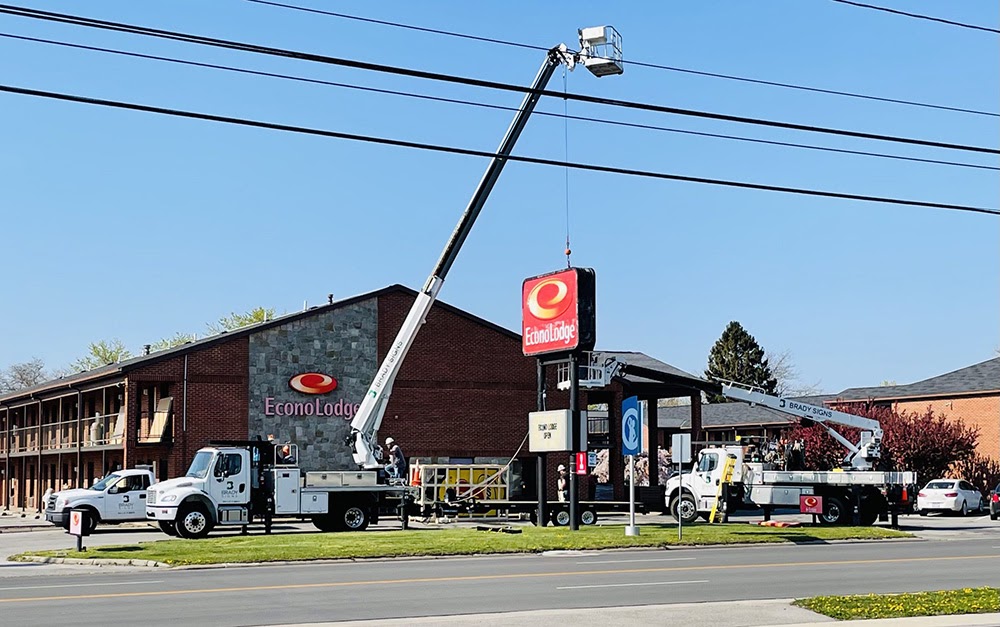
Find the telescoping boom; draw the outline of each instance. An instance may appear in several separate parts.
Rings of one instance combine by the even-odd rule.
[[[398,333],[389,348],[352,422],[349,438],[354,449],[353,458],[361,468],[376,468],[379,464],[375,454],[377,444],[373,441],[381,423],[394,381],[408,351],[411,347],[442,286],[446,276],[486,202],[531,114],[556,68],[564,64],[570,71],[580,62],[597,77],[622,73],[620,35],[610,26],[584,28],[579,31],[581,50],[577,52],[570,51],[564,43],[550,49],[530,89],[525,96],[495,155],[492,159],[433,270],[415,300]]]

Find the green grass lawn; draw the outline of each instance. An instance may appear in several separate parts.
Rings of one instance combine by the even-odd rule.
[[[797,600],[795,605],[838,619],[870,619],[1000,612],[1000,589],[984,587],[943,591],[877,595],[824,596]]]
[[[684,528],[682,541],[678,541],[676,525],[643,525],[639,537],[626,537],[622,526],[604,526],[584,527],[575,532],[563,527],[514,527],[522,533],[503,533],[479,531],[473,528],[427,529],[403,531],[371,531],[356,533],[298,533],[219,537],[200,540],[167,540],[116,546],[89,548],[82,552],[67,550],[35,552],[31,554],[52,557],[150,560],[175,565],[260,562],[294,560],[515,553],[538,552],[549,550],[587,550],[617,548],[783,542],[798,543],[837,540],[903,538],[910,534],[874,527],[822,527],[776,528],[734,524],[720,525],[695,524]]]

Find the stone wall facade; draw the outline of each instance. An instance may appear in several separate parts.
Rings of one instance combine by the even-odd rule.
[[[249,341],[249,405],[248,428],[250,437],[274,434],[278,440],[291,442],[298,446],[300,466],[311,469],[353,469],[352,448],[344,444],[356,406],[365,394],[378,366],[376,339],[378,332],[377,298],[372,298],[299,319],[251,334]],[[310,371],[328,375],[337,380],[337,388],[325,394],[305,394],[290,387],[290,379]]]

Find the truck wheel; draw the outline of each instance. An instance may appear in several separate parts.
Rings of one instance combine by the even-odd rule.
[[[671,498],[669,509],[671,514],[675,520],[680,520],[685,524],[691,524],[697,519],[698,515],[697,507],[693,497],[689,493],[685,493],[678,497]]]
[[[174,521],[159,521],[158,525],[161,531],[169,536],[173,537],[177,537],[178,535],[176,524]]]
[[[552,511],[551,520],[554,525],[564,527],[570,525],[570,517],[567,509],[559,509]]]
[[[591,509],[586,509],[581,512],[580,518],[580,522],[584,525],[590,526],[596,524],[598,519],[598,514],[595,510]]]
[[[194,505],[181,510],[176,527],[178,533],[182,538],[189,539],[199,539],[207,536],[212,527],[211,519],[202,505]]]
[[[323,515],[315,516],[312,519],[314,526],[322,532],[332,532],[337,530],[336,520],[334,516],[327,514]]]
[[[349,505],[339,513],[337,521],[341,529],[348,531],[363,531],[368,527],[370,520],[370,515],[368,510],[362,506],[358,505]]]
[[[847,523],[849,515],[843,503],[839,498],[833,497],[824,497],[823,512],[819,517],[820,523],[828,525],[839,525]]]
[[[84,523],[85,528],[84,529],[85,534],[89,535],[93,533],[99,521],[99,516],[96,511],[87,508]]]

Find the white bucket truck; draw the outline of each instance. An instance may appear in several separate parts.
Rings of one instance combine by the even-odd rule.
[[[260,440],[216,443],[197,452],[185,476],[157,483],[150,488],[146,501],[145,518],[156,522],[165,534],[187,538],[202,538],[217,526],[245,527],[261,521],[268,533],[275,517],[309,519],[322,531],[361,531],[376,522],[382,513],[400,512],[406,525],[407,506],[412,502],[411,488],[401,484],[388,483],[381,471],[365,470],[303,472],[296,463],[281,463],[274,444]],[[292,457],[298,459],[297,450]]]

